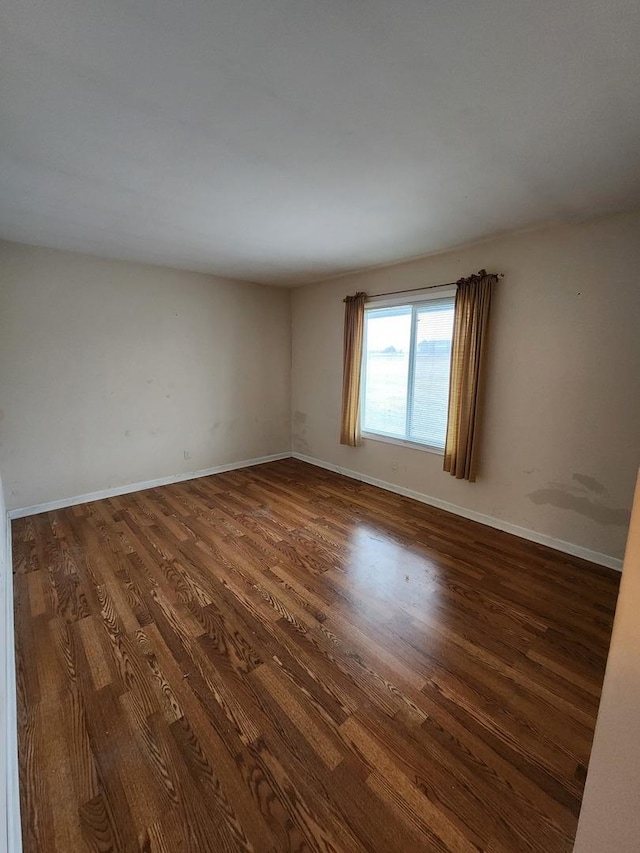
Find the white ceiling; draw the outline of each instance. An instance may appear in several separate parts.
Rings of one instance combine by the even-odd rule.
[[[640,3],[636,0],[226,0],[2,0],[0,67],[0,238],[215,273],[233,278],[293,284],[432,252],[498,232],[640,205]]]

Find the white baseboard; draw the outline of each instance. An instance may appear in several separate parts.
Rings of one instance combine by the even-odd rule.
[[[293,452],[292,456],[297,459],[314,465],[413,499],[418,501],[525,539],[580,558],[618,571],[622,571],[622,560],[540,533],[488,515],[453,504],[449,502],[366,475],[316,458]]]
[[[94,492],[21,508],[12,509],[7,512],[10,519],[16,519],[54,510],[99,500],[106,498],[119,496],[157,487],[240,469],[274,461],[290,458],[292,454],[288,452],[283,452],[199,470],[191,472],[163,477],[152,480],[117,486]]]
[[[421,502],[551,548],[618,571],[622,571],[622,560],[569,542],[564,541],[470,509],[340,466],[296,452],[284,452],[274,454],[142,482],[129,484],[31,506],[9,510],[8,518],[15,519],[111,497],[118,496],[156,487],[240,469],[292,457],[311,464],[416,500]]]
[[[2,641],[4,648],[2,652],[5,656],[5,681],[4,688],[6,697],[5,716],[6,731],[1,733],[5,739],[6,775],[5,803],[1,806],[5,808],[6,842],[6,853],[22,853],[22,839],[20,812],[18,748],[16,698],[16,678],[14,632],[14,619],[11,527],[7,516],[6,543],[1,543],[6,549],[6,575],[4,579],[5,597],[4,605],[5,609],[2,619],[4,630]]]

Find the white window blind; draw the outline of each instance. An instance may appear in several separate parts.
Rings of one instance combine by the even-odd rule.
[[[448,405],[449,377],[454,308],[454,297],[446,297],[417,303],[378,308],[366,308],[362,377],[362,426],[363,432],[418,443],[437,449],[444,449]]]

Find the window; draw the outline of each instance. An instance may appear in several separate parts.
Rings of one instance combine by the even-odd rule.
[[[444,450],[447,419],[451,349],[454,314],[454,296],[408,304],[366,308],[362,373],[362,429],[364,434],[420,444],[435,450]]]

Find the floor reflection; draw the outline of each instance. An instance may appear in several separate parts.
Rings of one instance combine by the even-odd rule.
[[[350,558],[343,571],[348,574],[350,588],[355,595],[362,595],[366,602],[367,597],[374,596],[377,602],[398,605],[409,605],[417,614],[427,614],[439,601],[437,582],[439,574],[437,565],[425,555],[420,553],[415,545],[401,542],[397,537],[381,532],[380,527],[361,522],[353,529],[349,544]]]

